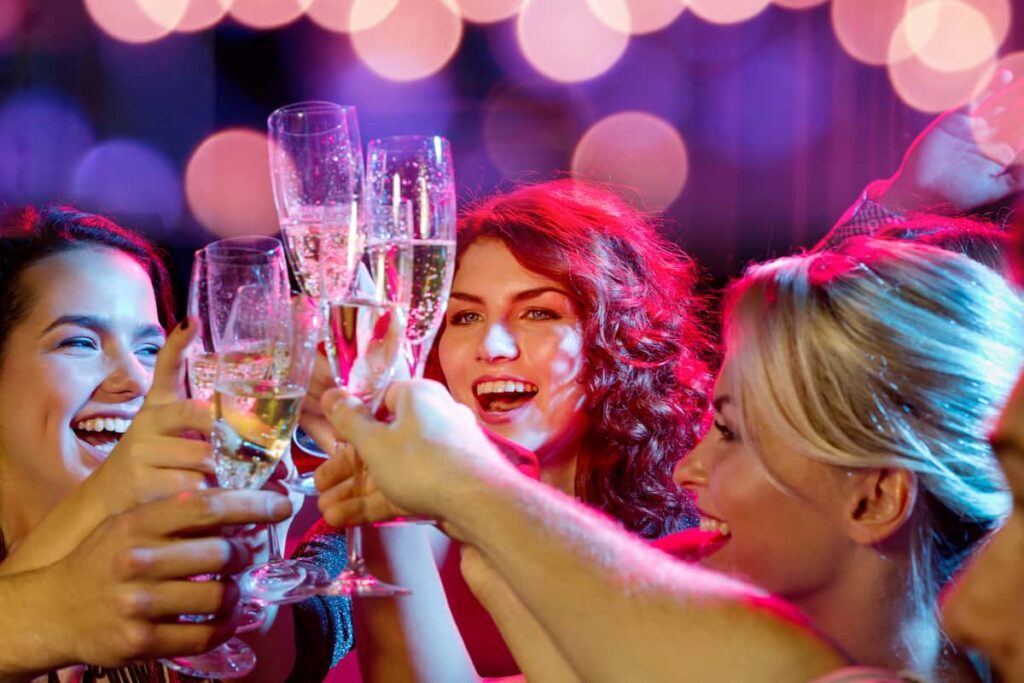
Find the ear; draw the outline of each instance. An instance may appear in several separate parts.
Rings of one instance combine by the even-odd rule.
[[[844,512],[848,534],[858,544],[871,545],[885,541],[899,530],[911,516],[915,508],[918,491],[918,481],[913,472],[900,468],[871,468],[853,471],[849,485],[848,504]]]

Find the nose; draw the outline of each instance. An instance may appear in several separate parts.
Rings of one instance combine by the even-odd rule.
[[[705,486],[708,480],[708,451],[705,440],[702,440],[692,451],[684,456],[677,464],[673,473],[673,480],[682,487],[690,489]]]
[[[519,354],[518,344],[513,333],[506,324],[499,322],[489,324],[480,342],[477,354],[478,360],[489,362],[495,362],[515,359]]]
[[[139,359],[131,350],[118,348],[111,358],[110,370],[100,387],[100,391],[106,399],[115,402],[125,402],[137,397],[145,395],[152,381],[152,369],[142,363]]]

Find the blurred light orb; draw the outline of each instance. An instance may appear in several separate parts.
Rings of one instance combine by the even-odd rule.
[[[252,234],[275,234],[278,230],[278,221],[271,190],[267,139],[264,133],[252,129],[234,128],[215,133],[204,140],[193,152],[185,170],[185,191],[188,204],[195,218],[212,233],[224,237]]]
[[[352,43],[356,53],[369,68],[383,77],[394,81],[409,81],[424,78],[442,69],[453,56],[462,39],[463,24],[454,0],[400,0],[394,9],[377,25],[352,33]],[[360,6],[368,2],[376,4],[379,0],[356,0],[352,16],[362,15]]]
[[[905,16],[898,28],[894,41],[902,33],[912,53],[925,64],[939,71],[960,71],[977,66],[992,57],[998,49],[998,42],[986,17],[978,10],[958,0],[932,0],[915,5]]]
[[[599,121],[586,132],[577,145],[572,160],[572,172],[580,176],[636,189],[646,210],[663,210],[677,198],[685,185],[688,174],[688,157],[685,144],[680,134],[665,120],[647,113],[633,111],[616,114]]]
[[[84,207],[125,217],[156,216],[166,235],[179,224],[182,212],[183,194],[179,172],[165,155],[139,142],[128,140],[110,140],[95,147],[82,157],[74,171],[71,187],[71,199]]]
[[[505,84],[497,87],[488,97],[484,104],[483,136],[485,149],[495,168],[508,178],[520,179],[525,176],[569,168],[574,143],[585,130],[584,117],[586,102],[573,91],[553,85],[529,88]]]
[[[155,41],[168,35],[178,25],[185,14],[188,0],[85,0],[86,9],[96,25],[113,38],[128,43],[145,43]]]
[[[495,23],[509,18],[516,15],[521,9],[526,0],[455,0],[459,10],[464,20],[477,23]]]
[[[339,33],[349,33],[369,29],[383,21],[398,5],[399,0],[377,0],[373,2],[361,2],[357,0],[313,0],[305,12],[310,20],[325,29]]]
[[[825,4],[829,0],[772,0],[773,3],[778,6],[789,9],[807,9]]]
[[[27,6],[28,0],[4,0],[0,5],[0,42],[6,41],[17,33],[23,22],[26,16]]]
[[[198,32],[211,28],[226,16],[234,0],[188,0],[187,8],[183,16],[174,29],[180,32]]]
[[[893,89],[903,102],[915,109],[926,112],[936,113],[962,106],[976,97],[989,81],[993,72],[994,59],[990,59],[971,68],[958,71],[944,71],[936,69],[919,58],[914,56],[893,62],[888,65],[888,74]]]
[[[960,3],[976,10],[984,16],[991,30],[997,45],[1001,45],[1008,35],[1014,12],[1010,0],[959,0]],[[923,0],[914,0],[920,2]]]
[[[906,14],[909,6],[908,0],[832,0],[831,11],[831,20],[834,32],[840,44],[849,55],[861,62],[872,65],[886,65],[892,57],[905,58],[910,54],[898,55],[891,55],[890,48],[895,32]]]
[[[240,23],[250,28],[257,29],[270,29],[282,27],[296,20],[308,9],[312,0],[234,0],[228,12],[231,17]]]
[[[80,157],[94,145],[94,135],[88,122],[75,104],[46,92],[30,91],[12,96],[0,105],[0,198],[16,203],[37,202],[49,202],[68,194],[73,170]]]
[[[749,20],[758,15],[771,4],[771,0],[687,0],[688,6],[694,14],[708,22],[719,24],[733,24]]]
[[[607,71],[620,59],[630,41],[627,33],[610,27],[595,16],[586,0],[527,0],[517,19],[517,41],[524,56],[534,69],[552,80],[563,82],[578,82],[593,78]],[[621,7],[626,11],[624,2],[620,0]]]
[[[603,23],[616,30],[627,34],[640,35],[655,32],[671,24],[684,10],[688,0],[624,0],[587,0],[590,9]]]

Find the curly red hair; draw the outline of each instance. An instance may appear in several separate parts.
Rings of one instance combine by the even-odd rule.
[[[655,224],[606,187],[569,178],[525,186],[484,199],[464,213],[459,222],[457,259],[479,239],[500,239],[523,267],[562,283],[577,301],[583,326],[585,362],[581,380],[588,398],[586,409],[591,427],[585,437],[576,469],[575,490],[577,498],[619,519],[627,529],[646,537],[658,537],[693,522],[692,507],[671,478],[676,462],[694,446],[706,422],[711,375],[705,361],[710,348],[702,321],[704,302],[693,293],[698,274],[693,261],[658,233]]]

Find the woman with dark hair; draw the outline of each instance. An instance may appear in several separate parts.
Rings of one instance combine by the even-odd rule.
[[[75,664],[117,666],[161,656],[201,653],[231,635],[237,591],[230,579],[196,582],[186,580],[194,574],[235,573],[251,561],[252,552],[240,542],[223,536],[224,526],[283,520],[291,510],[286,498],[269,493],[201,491],[212,468],[209,444],[187,435],[209,433],[212,419],[209,405],[179,396],[182,357],[197,327],[183,323],[167,334],[174,321],[168,274],[158,252],[148,241],[104,218],[65,206],[16,208],[0,216],[0,392],[0,591],[7,597],[1,637],[6,645],[16,644],[16,661],[0,654],[0,678],[34,676]],[[166,677],[159,666],[150,662],[107,676]],[[214,614],[205,623],[178,623],[179,614]],[[102,672],[90,669],[75,673],[94,678]]]
[[[441,377],[452,394],[492,433],[536,453],[540,480],[613,517],[636,535],[652,540],[694,523],[690,505],[672,480],[673,466],[696,442],[707,419],[710,374],[705,362],[710,350],[701,324],[702,302],[693,292],[697,271],[691,260],[658,234],[653,223],[609,189],[574,179],[525,186],[485,199],[460,217],[455,275],[448,310],[427,372]],[[375,574],[412,589],[412,595],[396,601],[356,601],[358,652],[366,680],[395,680],[412,675],[421,680],[455,680],[515,674],[517,669],[502,639],[516,638],[516,633],[498,633],[461,579],[456,550],[441,534],[419,527],[394,527],[366,532],[366,558]]]

